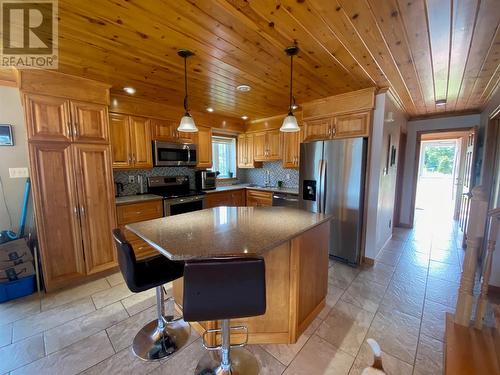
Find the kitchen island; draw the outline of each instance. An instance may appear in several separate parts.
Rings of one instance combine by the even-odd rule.
[[[160,253],[172,260],[187,261],[191,259],[210,258],[229,256],[261,256],[265,259],[266,273],[267,308],[265,315],[232,321],[231,325],[247,325],[250,343],[294,343],[324,307],[328,281],[328,250],[330,223],[330,216],[284,207],[219,207],[132,224],[125,226],[148,243]],[[174,282],[173,292],[177,305],[182,309],[183,280],[179,279]],[[192,326],[201,333],[207,329],[218,328],[218,321],[197,322]],[[238,338],[235,334],[233,342],[238,342]]]

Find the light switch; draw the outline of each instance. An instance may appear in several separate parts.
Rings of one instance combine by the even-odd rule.
[[[10,178],[25,178],[29,177],[28,168],[24,168],[9,168],[9,174]]]

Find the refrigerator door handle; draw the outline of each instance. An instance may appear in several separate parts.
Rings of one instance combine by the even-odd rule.
[[[322,192],[323,194],[322,187],[322,177],[323,165],[323,161],[321,158],[318,163],[318,180],[316,196],[317,202],[317,209],[318,213],[322,213],[322,208],[323,210],[322,204],[323,200],[322,199]]]
[[[321,163],[320,178],[321,202],[321,206],[322,208],[321,213],[325,213],[326,211],[326,176],[327,164],[327,160],[322,160]]]

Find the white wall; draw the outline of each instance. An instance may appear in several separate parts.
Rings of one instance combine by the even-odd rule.
[[[9,229],[17,231],[23,197],[25,180],[24,178],[18,178],[14,179],[9,177],[9,168],[16,167],[28,167],[27,137],[19,91],[17,88],[5,87],[0,86],[0,124],[11,124],[13,130],[14,146],[0,146],[0,176],[4,190],[0,187],[0,230]],[[9,220],[8,212],[10,212],[11,220]],[[10,222],[10,221],[12,221],[12,228]]]
[[[406,125],[406,117],[394,104],[388,94],[378,94],[376,98],[371,141],[371,148],[369,158],[370,162],[368,182],[367,215],[365,249],[365,257],[374,259],[387,241],[391,238],[392,232],[397,170],[397,163],[389,168],[387,176],[384,172],[387,153],[388,137],[391,133],[391,142],[398,150],[400,132]],[[393,112],[395,122],[384,122],[388,112]]]
[[[408,121],[407,128],[407,140],[403,180],[403,184],[401,202],[400,220],[402,224],[411,225],[411,204],[414,192],[413,180],[414,180],[417,138],[417,132],[422,131],[426,131],[461,128],[469,128],[480,125],[480,114],[475,115],[471,115],[448,117],[424,120]]]

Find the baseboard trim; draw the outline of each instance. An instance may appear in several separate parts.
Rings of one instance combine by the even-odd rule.
[[[363,256],[362,260],[362,264],[368,265],[370,266],[374,266],[375,262],[375,260],[371,258]]]
[[[398,223],[395,227],[405,228],[408,229],[412,229],[413,227],[413,225],[405,223]]]

